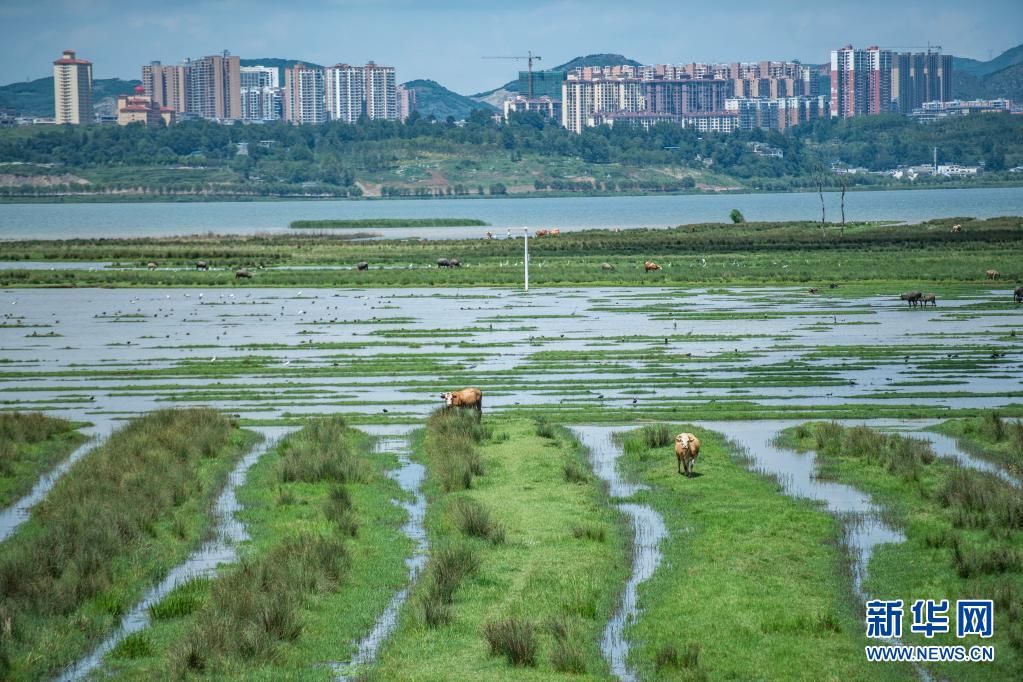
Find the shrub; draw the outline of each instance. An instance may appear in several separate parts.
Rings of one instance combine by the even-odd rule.
[[[745,217],[739,209],[732,209],[730,213],[730,218],[734,224],[740,224],[745,222]]]
[[[352,433],[342,416],[332,416],[314,419],[301,431],[286,439],[279,449],[281,456],[278,466],[278,477],[283,482],[306,482],[335,481],[339,483],[364,482],[370,477],[365,462],[358,456],[351,442]]]

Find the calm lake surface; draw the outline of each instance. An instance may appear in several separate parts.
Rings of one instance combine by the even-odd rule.
[[[511,228],[559,228],[565,231],[604,227],[666,227],[684,224],[727,221],[731,209],[738,207],[749,221],[796,220],[819,220],[821,207],[816,193],[788,193],[784,194],[751,194],[499,199],[382,200],[365,201],[315,200],[267,202],[36,204],[0,204],[0,239],[147,236],[163,236],[199,233],[244,234],[287,231],[291,220],[449,217],[482,219],[493,227],[431,228],[397,228],[368,231],[391,238],[458,238],[483,236],[489,228],[500,238]],[[1005,188],[950,189],[853,192],[846,194],[846,219],[851,221],[884,220],[916,222],[938,217],[1023,215],[1023,187]],[[839,194],[825,194],[828,220],[839,220]],[[364,230],[330,230],[334,233],[368,232]]]

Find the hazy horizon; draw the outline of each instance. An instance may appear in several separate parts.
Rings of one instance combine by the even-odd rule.
[[[376,62],[396,67],[399,83],[428,77],[463,95],[488,90],[514,78],[525,61],[484,60],[483,55],[524,55],[529,49],[543,57],[537,68],[548,68],[591,53],[618,53],[644,63],[742,61],[797,59],[809,63],[826,63],[830,50],[845,44],[907,48],[937,43],[949,54],[985,61],[1022,42],[1023,4],[1002,0],[964,5],[953,0],[936,0],[898,5],[872,0],[822,11],[820,3],[800,0],[770,7],[761,2],[738,0],[725,9],[700,7],[689,11],[678,3],[656,1],[622,12],[620,3],[522,0],[514,7],[490,7],[462,0],[424,6],[409,0],[322,0],[313,4],[302,0],[282,6],[265,0],[206,3],[184,0],[170,7],[140,6],[105,0],[81,0],[74,2],[7,0],[0,9],[0,85],[52,76],[52,61],[68,48],[94,63],[94,78],[139,79],[141,66],[154,60],[171,63],[228,50],[241,57],[305,59],[320,64]]]

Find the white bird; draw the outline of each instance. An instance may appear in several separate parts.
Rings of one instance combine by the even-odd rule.
[[[290,365],[291,360],[287,360],[283,363],[285,367],[286,366]]]
[[[216,361],[217,359],[217,357],[216,356],[212,356],[210,360],[211,363]]]

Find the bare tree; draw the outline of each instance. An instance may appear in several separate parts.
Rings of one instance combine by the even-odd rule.
[[[821,228],[823,233],[825,227],[826,221],[825,204],[823,195],[823,191],[826,180],[826,169],[823,161],[818,160],[814,165],[812,169],[812,177],[814,182],[817,187],[821,205]]]

